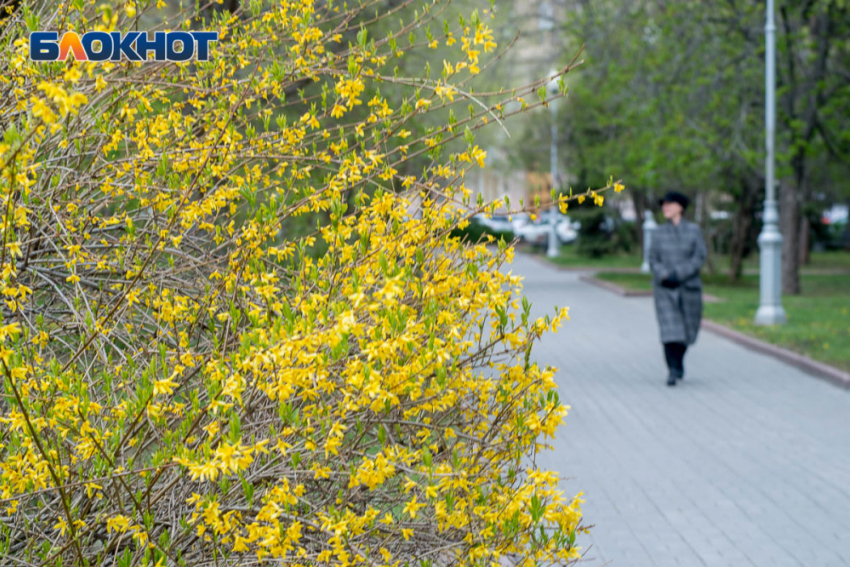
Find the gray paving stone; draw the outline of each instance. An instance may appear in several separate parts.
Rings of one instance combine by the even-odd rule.
[[[651,298],[624,298],[580,281],[577,273],[556,271],[519,254],[511,269],[525,278],[525,291],[537,317],[552,312],[554,305],[570,307],[571,319],[557,335],[545,337],[534,352],[538,363],[559,367],[557,377],[562,401],[572,408],[550,451],[538,459],[538,465],[560,471],[566,492],[585,491],[584,522],[597,526],[582,541],[590,566],[634,567],[680,565],[697,567],[835,565],[850,564],[850,394],[793,368],[704,331],[686,357],[686,379],[673,389],[664,385],[666,375]]]

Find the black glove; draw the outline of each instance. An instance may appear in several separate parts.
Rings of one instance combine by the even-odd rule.
[[[679,287],[681,283],[675,273],[669,273],[662,279],[661,285],[666,288],[673,289]]]

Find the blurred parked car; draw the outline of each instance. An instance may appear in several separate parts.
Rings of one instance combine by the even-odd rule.
[[[820,220],[820,230],[815,230],[816,234],[814,246],[815,249],[830,250],[850,250],[850,215],[850,208],[846,205],[833,205],[831,208],[823,211]],[[816,228],[812,222],[813,228]]]
[[[574,242],[578,236],[577,230],[570,221],[565,221],[556,225],[556,233],[559,239],[562,244],[568,244]]]
[[[477,214],[472,217],[473,222],[475,222],[487,228],[490,233],[502,233],[513,232],[514,228],[511,221],[507,215],[494,215],[489,218],[483,214]]]
[[[535,246],[547,246],[551,227],[551,221],[548,215],[543,215],[534,221],[528,223],[515,230],[515,234],[519,237],[521,241],[526,242]],[[561,244],[569,244],[575,241],[578,234],[573,222],[566,215],[560,215],[560,218],[556,219],[555,232]]]
[[[604,232],[608,234],[612,234],[616,229],[617,223],[613,217],[606,215],[602,222],[601,228]],[[575,231],[579,231],[581,228],[581,221],[577,220],[571,222],[571,226]]]
[[[715,211],[711,211],[709,214],[711,220],[726,220],[732,218],[732,214],[728,211],[717,210]]]
[[[531,222],[530,215],[527,213],[518,213],[510,216],[511,221],[512,229],[515,233],[521,228]]]

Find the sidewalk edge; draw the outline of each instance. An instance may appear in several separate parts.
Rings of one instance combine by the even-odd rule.
[[[825,380],[841,388],[850,390],[850,374],[832,366],[817,361],[808,357],[734,330],[711,320],[703,319],[701,327],[706,330],[736,343],[750,350],[771,356],[799,369],[811,375]],[[615,284],[597,278],[588,274],[581,274],[580,280],[610,291],[624,297],[644,297],[653,295],[651,291],[642,291],[628,290]],[[704,300],[709,301],[714,298],[705,295]]]
[[[583,274],[579,276],[580,280],[616,293],[621,296],[626,297],[652,297],[654,293],[650,290],[631,290],[622,287],[610,282],[597,278],[593,275],[587,274]],[[716,303],[722,300],[709,294],[703,293],[703,301],[709,303]]]
[[[594,285],[615,293],[624,297],[651,297],[654,293],[650,290],[629,290],[613,283],[602,280],[597,278],[593,275],[587,274],[578,275],[580,280]]]
[[[817,361],[800,354],[734,330],[713,321],[704,319],[701,326],[705,330],[737,343],[746,348],[764,354],[772,356],[788,364],[819,378],[824,379],[839,387],[850,390],[850,374],[839,369]]]

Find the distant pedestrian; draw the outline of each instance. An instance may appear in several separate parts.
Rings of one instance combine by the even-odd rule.
[[[702,284],[699,273],[706,257],[706,249],[701,229],[698,225],[683,218],[683,214],[690,200],[679,192],[668,192],[660,202],[664,216],[668,222],[658,228],[653,234],[650,248],[650,265],[653,276],[653,287],[656,312],[669,373],[666,385],[673,386],[684,377],[683,357],[688,347],[696,341],[702,317]]]

